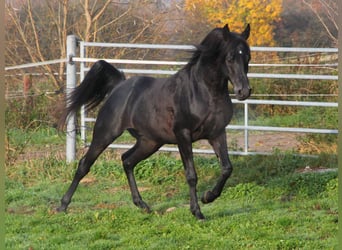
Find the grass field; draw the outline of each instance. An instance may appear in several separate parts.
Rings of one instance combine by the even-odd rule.
[[[71,180],[77,164],[66,164],[62,156],[51,154],[50,156],[15,160],[6,166],[6,183],[5,195],[6,209],[5,220],[6,230],[5,241],[6,249],[199,249],[337,249],[338,211],[337,171],[318,173],[314,172],[304,173],[296,171],[309,166],[313,169],[321,167],[330,168],[337,168],[337,156],[321,155],[317,158],[305,158],[291,154],[274,153],[270,156],[231,156],[234,170],[221,197],[211,204],[207,205],[201,204],[202,210],[207,219],[199,222],[190,214],[188,202],[188,187],[185,180],[182,165],[178,155],[169,153],[158,153],[137,166],[136,171],[137,180],[143,197],[153,210],[151,214],[144,213],[133,205],[125,175],[116,154],[109,149],[97,162],[77,190],[67,213],[54,213]],[[219,173],[219,166],[215,157],[196,155],[195,160],[199,179],[198,190],[199,194],[212,187]],[[51,141],[56,148],[60,141],[53,132],[43,139]],[[38,148],[42,148],[38,141],[34,143]]]

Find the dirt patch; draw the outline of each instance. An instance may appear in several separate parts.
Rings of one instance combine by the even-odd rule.
[[[296,173],[322,173],[331,172],[335,172],[339,169],[328,168],[320,167],[313,168],[315,167],[305,166],[307,167],[296,170]]]
[[[247,149],[251,152],[271,152],[277,149],[281,151],[296,150],[300,147],[300,143],[298,139],[301,135],[297,133],[264,132],[259,132],[257,133],[250,133],[248,137],[248,142],[249,148]],[[46,145],[46,148],[39,148],[36,150],[27,148],[13,158],[12,161],[17,163],[19,162],[36,159],[53,157],[57,159],[65,159],[65,145]],[[244,135],[241,131],[241,133],[228,134],[227,139],[228,143],[228,147],[230,151],[243,151],[245,146],[244,145]],[[212,149],[208,142],[206,140],[202,140],[195,143],[194,148]],[[77,159],[80,159],[86,151],[88,149],[82,148],[77,149]],[[127,150],[119,150],[116,152],[120,153]]]
[[[8,207],[7,212],[13,214],[19,214],[30,215],[35,213],[35,210],[31,207],[25,206],[21,206],[23,207],[9,208]]]
[[[91,176],[87,176],[89,177],[85,177],[79,182],[87,186],[88,185],[90,185],[96,182],[97,181],[95,177]]]
[[[298,149],[300,143],[298,139],[301,135],[294,133],[264,132],[260,132],[256,134],[250,133],[248,137],[248,143],[249,147],[248,150],[252,152],[271,152],[277,149],[281,151],[286,151]],[[228,138],[228,142],[230,139],[234,147],[238,149],[244,149],[244,136],[242,135],[237,136],[235,135],[230,138]],[[236,143],[236,145],[233,144]]]
[[[124,185],[124,186],[115,187],[108,189],[107,188],[107,192],[111,193],[115,193],[123,191],[129,191],[130,189],[128,185]],[[145,191],[150,190],[150,187],[138,187],[138,191],[140,192],[144,192]]]
[[[248,152],[268,153],[272,153],[275,149],[282,151],[298,150],[300,144],[299,137],[302,135],[297,133],[273,132],[256,132],[248,134]],[[243,131],[238,133],[227,133],[227,139],[228,147],[229,151],[244,151],[245,147],[245,139]],[[212,149],[208,142],[206,140],[202,140],[195,143],[194,148],[208,149]]]

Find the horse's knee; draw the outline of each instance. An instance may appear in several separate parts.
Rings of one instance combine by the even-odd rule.
[[[121,160],[125,171],[129,170],[128,171],[133,169],[136,164],[132,160],[132,155],[135,150],[135,147],[132,148],[126,152],[122,154],[121,159]]]
[[[225,178],[229,178],[232,173],[233,169],[231,165],[222,169],[222,176]]]
[[[189,185],[192,186],[192,187],[197,185],[198,179],[196,174],[194,174],[186,173],[186,179]]]
[[[133,173],[133,170],[136,164],[127,158],[128,159],[123,160],[122,163],[125,173],[128,174]]]

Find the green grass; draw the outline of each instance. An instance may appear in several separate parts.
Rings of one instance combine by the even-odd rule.
[[[296,174],[295,169],[307,166],[316,166],[337,167],[336,158],[323,154],[318,159],[304,158],[288,154],[277,154],[266,156],[231,157],[235,168],[222,195],[214,203],[206,205],[200,204],[207,219],[202,222],[196,220],[189,211],[188,198],[188,187],[185,181],[182,164],[177,155],[173,154],[159,153],[141,163],[136,169],[137,181],[144,199],[153,208],[153,213],[147,214],[141,211],[133,205],[125,176],[119,161],[109,159],[110,151],[98,160],[87,177],[88,181],[80,184],[67,213],[58,214],[53,211],[59,204],[60,199],[70,183],[76,164],[66,164],[61,160],[52,157],[44,159],[31,160],[7,166],[6,187],[6,213],[5,218],[6,234],[5,243],[7,249],[171,249],[337,249],[337,171],[320,174]],[[219,166],[215,158],[196,156],[195,161],[199,175],[198,192],[202,193],[214,184],[219,173]],[[169,207],[174,209],[168,212]]]
[[[65,141],[65,135],[62,133],[58,134],[58,133],[55,128],[54,128],[43,126],[34,129],[26,130],[19,129],[15,128],[8,129],[7,132],[7,137],[9,138],[10,144],[15,145],[22,145],[26,144],[37,147],[38,146],[43,146],[47,144],[51,145],[60,145],[64,143]]]
[[[283,155],[276,150],[272,156],[231,156],[234,170],[221,196],[213,204],[200,204],[207,221],[198,222],[189,212],[188,189],[179,155],[162,153],[155,155],[138,165],[135,171],[143,199],[153,208],[153,213],[147,215],[133,205],[124,172],[116,154],[109,150],[99,158],[84,182],[79,185],[67,214],[54,212],[70,183],[77,164],[66,164],[60,155],[60,147],[64,148],[65,137],[48,126],[55,126],[60,116],[59,106],[62,102],[59,96],[52,99],[42,95],[33,99],[33,105],[25,105],[25,101],[20,99],[6,100],[6,145],[5,226],[6,230],[5,241],[6,249],[174,249],[337,249],[337,201],[338,197],[336,172],[320,174],[298,174],[295,170],[308,166],[315,168],[320,167],[337,168],[337,155],[322,154],[317,158],[304,158],[288,153]],[[337,108],[305,108],[265,105],[258,107],[250,105],[250,125],[309,127],[313,124],[323,128],[337,128]],[[269,81],[253,79],[256,93],[299,93],[297,88],[308,89],[312,93],[331,93],[330,82],[317,81],[303,85],[302,81]],[[213,156],[195,156],[195,162],[199,176],[198,193],[202,193],[214,185],[221,169]],[[328,148],[336,144],[336,136],[313,136],[315,145],[322,146],[323,142],[329,142]],[[243,106],[237,104],[232,124],[243,124]],[[48,155],[30,157],[30,152],[48,152]],[[125,142],[132,140],[126,132],[119,140]],[[314,101],[335,101],[336,96],[328,100],[318,97]],[[44,82],[41,86],[49,86]]]
[[[284,127],[298,127],[321,128],[336,129],[338,126],[338,115],[337,108],[312,107],[306,107],[302,108],[298,108],[297,112],[293,112],[292,114],[287,114],[271,116],[267,115],[263,116],[255,115],[255,120],[251,121],[251,125],[275,126]]]

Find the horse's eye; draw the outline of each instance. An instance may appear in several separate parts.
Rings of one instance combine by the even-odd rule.
[[[244,53],[242,52],[244,51],[240,50],[239,49],[238,54],[242,55]]]

